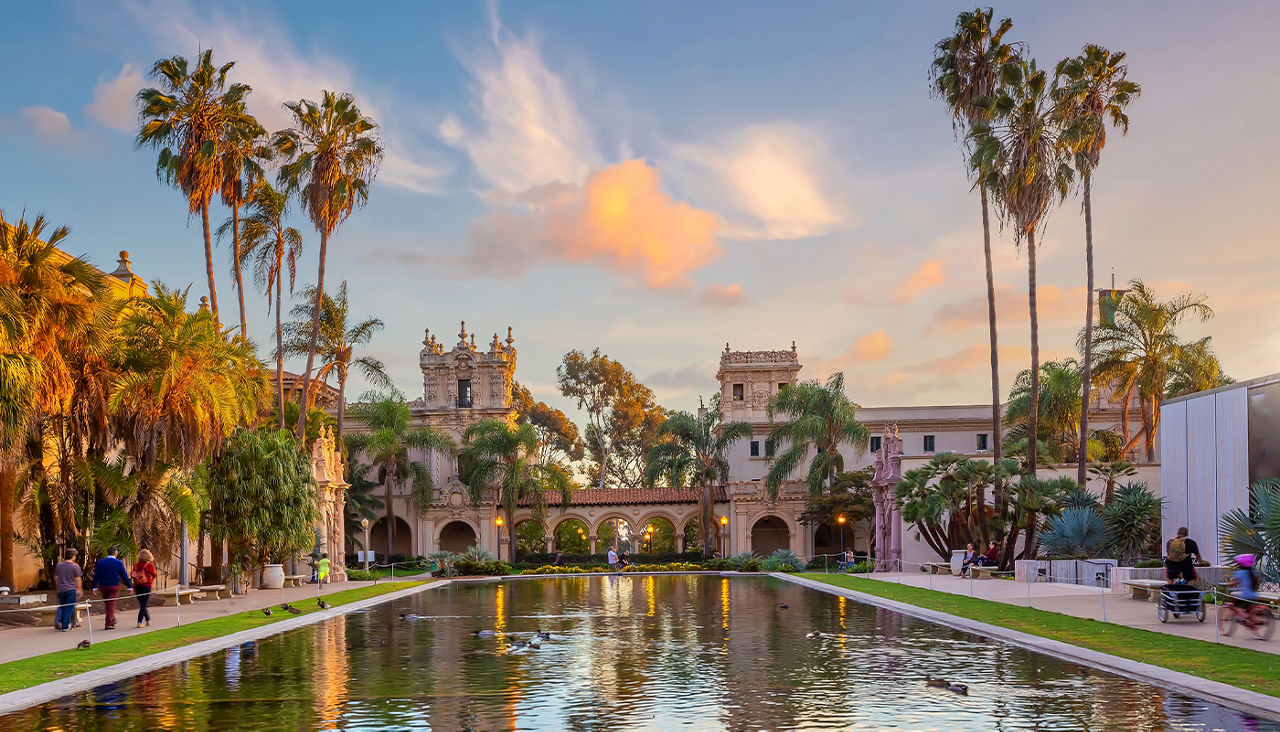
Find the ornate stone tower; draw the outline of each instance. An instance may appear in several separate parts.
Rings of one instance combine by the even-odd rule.
[[[725,421],[738,420],[754,423],[763,423],[768,421],[766,410],[768,399],[783,386],[795,382],[801,366],[798,359],[795,342],[790,350],[768,351],[732,351],[727,343],[720,359],[720,366],[717,375],[720,387],[721,405]]]
[[[510,327],[504,342],[494,333],[487,352],[477,349],[474,333],[468,337],[463,320],[459,333],[459,341],[448,352],[427,329],[420,354],[420,365],[424,380],[423,398],[414,401],[415,412],[454,417],[443,421],[461,424],[487,419],[506,419],[512,407],[511,393],[517,355]]]

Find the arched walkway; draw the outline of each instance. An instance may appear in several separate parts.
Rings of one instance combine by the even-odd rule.
[[[818,526],[814,533],[812,551],[813,555],[830,554],[837,554],[843,550],[851,550],[857,553],[866,553],[868,547],[858,545],[857,536],[853,522],[848,522],[843,527],[843,546],[841,542],[841,531],[839,526],[834,527],[827,525]]]
[[[753,525],[751,531],[751,551],[758,556],[766,557],[779,549],[790,549],[790,531],[785,521],[781,517],[769,515],[758,519]]]
[[[673,522],[661,515],[653,515],[640,525],[638,532],[638,552],[646,554],[672,553],[676,551],[676,536]]]
[[[370,549],[379,557],[379,561],[386,561],[388,555],[405,555],[406,557],[412,553],[412,531],[408,523],[398,516],[394,517],[394,522],[390,544],[388,544],[387,518],[385,516],[376,520],[370,529]]]
[[[575,518],[571,518],[560,521],[555,527],[553,545],[555,550],[569,554],[586,554],[589,550],[589,527],[583,520]]]
[[[454,521],[445,525],[441,530],[438,545],[441,550],[457,553],[461,553],[467,549],[478,544],[475,530],[468,523],[461,521]]]
[[[597,552],[602,554],[607,552],[611,546],[616,548],[619,553],[625,552],[632,554],[639,552],[639,542],[633,527],[628,519],[621,517],[611,517],[603,520],[597,525],[596,533],[597,537]]]
[[[683,547],[685,552],[701,551],[702,547],[702,540],[701,523],[698,516],[694,516],[685,522],[682,532],[683,536]]]
[[[517,523],[516,530],[517,545],[516,556],[516,561],[520,561],[525,556],[532,553],[543,553],[546,549],[546,534],[545,525],[539,520],[528,519]]]

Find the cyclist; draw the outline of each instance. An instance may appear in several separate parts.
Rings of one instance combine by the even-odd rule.
[[[1232,602],[1247,618],[1250,610],[1260,600],[1257,589],[1260,582],[1260,577],[1254,569],[1255,557],[1251,554],[1242,554],[1234,557],[1238,568],[1232,575],[1232,582],[1238,589],[1232,596]]]

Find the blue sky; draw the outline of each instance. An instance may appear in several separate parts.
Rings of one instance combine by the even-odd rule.
[[[109,268],[122,248],[146,278],[205,289],[198,219],[188,221],[181,196],[154,179],[154,152],[132,149],[133,97],[156,58],[212,47],[218,60],[237,60],[235,79],[254,85],[251,107],[271,130],[288,123],[279,102],[334,89],[350,92],[381,123],[387,154],[367,208],[358,211],[330,242],[329,284],[349,280],[355,312],[380,316],[388,325],[372,346],[411,398],[422,390],[416,359],[425,327],[451,342],[463,318],[481,343],[512,325],[521,354],[517,377],[554,404],[554,369],[565,350],[600,347],[649,383],[667,406],[687,408],[712,391],[719,350],[785,348],[795,339],[809,378],[844,369],[854,399],[866,405],[981,402],[988,390],[980,221],[942,105],[927,96],[931,44],[948,32],[962,3],[581,3],[301,5],[85,2],[10,8],[0,39],[0,207],[8,216],[41,211],[73,232],[67,248]],[[1218,317],[1186,334],[1211,334],[1228,372],[1239,379],[1280,370],[1275,251],[1280,59],[1268,51],[1280,31],[1280,7],[1240,3],[1207,10],[1191,3],[1009,3],[995,8],[1046,66],[1091,41],[1129,52],[1130,77],[1144,85],[1127,137],[1112,135],[1095,182],[1095,236],[1099,279],[1142,277],[1167,296],[1193,290],[1207,294]],[[1084,312],[1083,227],[1076,198],[1053,213],[1040,255],[1041,345],[1046,358],[1069,355]],[[1025,258],[1004,234],[996,244],[1004,383],[1028,363]],[[265,344],[270,320],[263,297],[250,295],[250,335]],[[220,303],[235,313],[225,247],[217,251]],[[298,279],[313,281],[316,235],[298,216],[309,249]]]

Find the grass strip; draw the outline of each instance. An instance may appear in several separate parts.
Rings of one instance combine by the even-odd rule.
[[[803,577],[839,587],[962,617],[1181,672],[1280,698],[1280,655],[1136,628],[1006,603],[844,575],[826,575],[819,573],[802,573]]]
[[[0,664],[0,693],[7,693],[164,651],[298,617],[276,608],[272,616],[265,616],[259,609],[194,622],[186,625],[95,643],[88,649],[73,648]],[[422,584],[418,582],[380,582],[374,585],[344,590],[323,596],[334,607]],[[322,611],[313,601],[296,605],[304,615]]]

